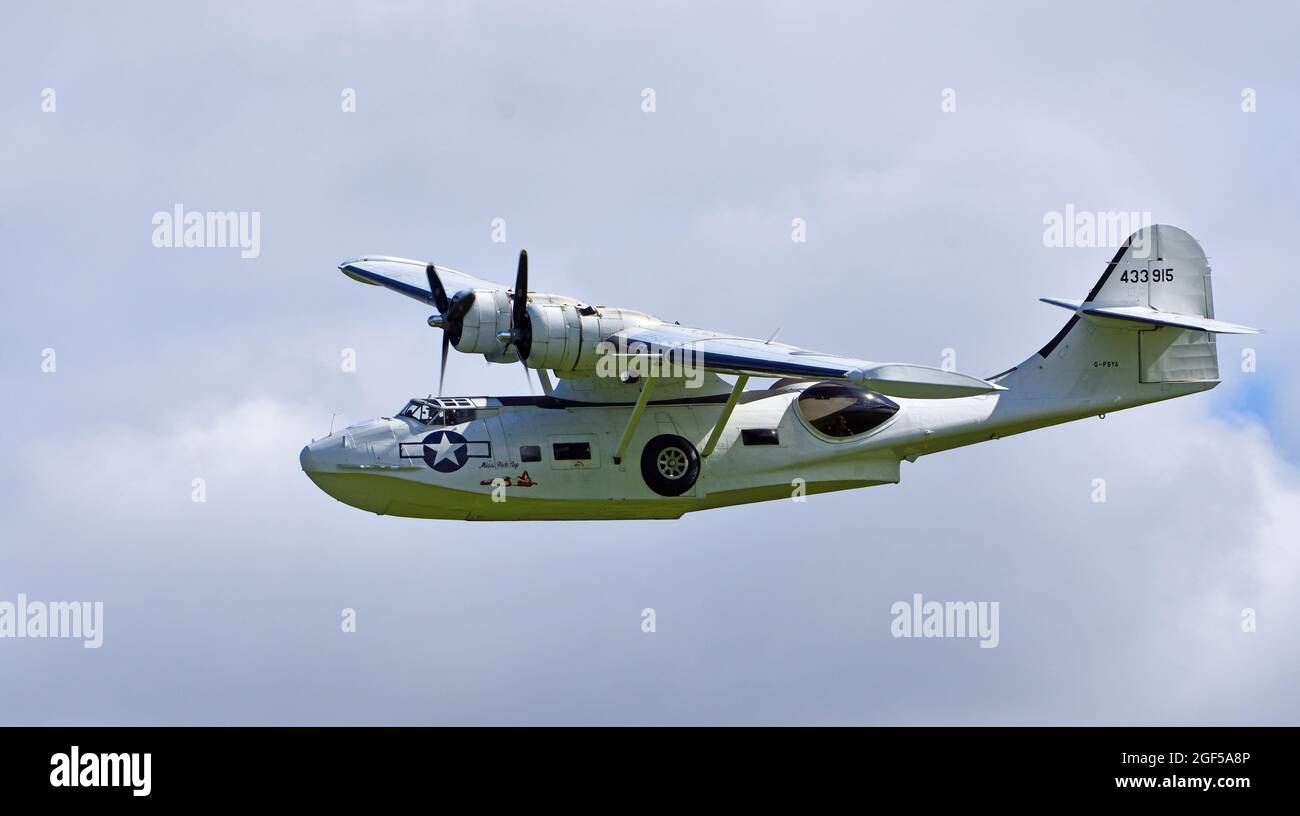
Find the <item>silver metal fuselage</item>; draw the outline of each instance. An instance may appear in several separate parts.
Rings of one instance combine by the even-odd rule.
[[[726,393],[651,401],[620,463],[613,456],[632,411],[631,400],[613,403],[550,397],[460,398],[455,403],[473,407],[473,421],[432,427],[409,417],[385,417],[356,425],[311,443],[301,451],[302,467],[316,484],[339,501],[379,514],[431,518],[484,520],[676,518],[696,510],[898,482],[902,460],[1051,425],[1204,390],[1216,383],[1155,384],[1125,398],[1037,398],[1008,392],[949,400],[898,400],[899,412],[874,430],[845,439],[832,438],[814,429],[797,410],[796,401],[809,382],[778,389],[744,392],[711,454],[702,459],[698,481],[681,496],[667,497],[652,492],[643,477],[639,455],[649,439],[664,433],[683,437],[702,450],[723,410]],[[447,431],[466,441],[463,463],[445,457],[436,470],[437,453],[425,440],[440,439]],[[585,443],[590,459],[557,459],[556,445]],[[776,431],[760,444],[746,444],[743,430]],[[1097,394],[1111,391],[1098,382]]]

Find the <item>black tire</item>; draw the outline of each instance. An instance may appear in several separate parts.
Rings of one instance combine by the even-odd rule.
[[[691,489],[698,477],[700,468],[699,456],[694,446],[687,440],[677,435],[663,434],[653,438],[646,444],[641,457],[641,469],[644,481],[656,493],[663,496],[679,496]]]

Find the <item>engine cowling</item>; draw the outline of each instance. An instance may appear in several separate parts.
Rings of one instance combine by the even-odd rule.
[[[626,328],[658,322],[654,317],[630,310],[603,308],[598,310],[567,298],[532,294],[527,305],[531,334],[530,352],[526,363],[530,368],[554,370],[558,376],[588,375],[596,370],[602,340]],[[517,348],[500,339],[511,330],[511,298],[505,290],[475,290],[474,301],[463,319],[460,337],[454,345],[459,352],[485,355],[492,362],[513,362],[518,359]]]
[[[510,298],[504,290],[476,289],[473,303],[463,320],[460,337],[454,345],[457,350],[466,353],[482,354],[490,356],[501,353],[502,345],[497,338],[498,333],[510,330],[511,310]]]
[[[532,327],[532,344],[527,363],[530,368],[554,370],[558,376],[586,375],[595,372],[601,349],[600,345],[604,339],[626,328],[659,321],[648,315],[630,310],[603,308],[598,310],[570,301],[547,301],[536,298],[527,305]]]

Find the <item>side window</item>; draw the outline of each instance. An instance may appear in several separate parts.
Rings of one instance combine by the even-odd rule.
[[[448,426],[452,426],[475,421],[477,412],[473,409],[448,409],[443,412],[445,415],[444,424]]]
[[[556,461],[591,460],[590,444],[586,442],[560,442],[553,444],[553,455]]]
[[[741,431],[742,444],[747,446],[758,445],[780,445],[777,429],[747,429]]]
[[[520,447],[520,460],[523,462],[537,462],[541,461],[541,447],[537,445],[524,445]]]
[[[798,412],[810,426],[820,433],[833,438],[846,438],[865,433],[884,423],[900,410],[900,406],[882,395],[840,383],[822,383],[808,387],[797,399]]]

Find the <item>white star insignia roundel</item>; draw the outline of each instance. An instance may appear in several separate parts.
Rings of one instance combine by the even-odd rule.
[[[423,439],[423,460],[434,470],[445,473],[457,471],[465,464],[468,458],[467,440],[457,432],[448,430],[440,430],[432,433]]]

